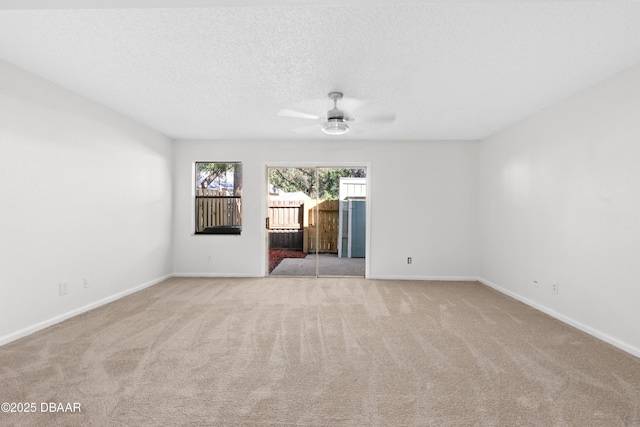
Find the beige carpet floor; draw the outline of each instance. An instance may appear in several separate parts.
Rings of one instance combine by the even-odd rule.
[[[0,413],[0,425],[60,426],[404,426],[640,426],[640,360],[476,282],[380,281],[350,278],[336,279],[267,278],[263,279],[172,279],[4,346],[0,347],[0,402],[36,403],[36,413]],[[42,402],[80,403],[81,412],[41,412]]]

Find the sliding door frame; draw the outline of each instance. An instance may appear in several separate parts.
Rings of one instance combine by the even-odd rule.
[[[370,267],[371,241],[370,237],[371,233],[371,207],[372,203],[371,178],[371,162],[264,162],[264,191],[262,192],[264,211],[264,223],[262,229],[264,245],[264,277],[269,276],[269,236],[266,225],[266,218],[268,218],[269,206],[269,169],[274,168],[291,168],[312,169],[333,168],[361,168],[366,169],[366,214],[365,261],[365,278],[368,278],[370,274]],[[316,275],[304,277],[328,277],[319,274],[318,267],[319,258],[316,252]]]

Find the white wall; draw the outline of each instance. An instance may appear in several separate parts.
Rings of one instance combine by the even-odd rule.
[[[168,138],[0,60],[0,344],[14,339],[170,275],[172,271],[171,247],[172,195],[171,167],[172,143]],[[69,294],[59,296],[59,281],[68,281]],[[90,288],[82,287],[85,276],[89,279]]]
[[[266,200],[266,165],[302,165],[369,164],[370,210],[370,251],[368,255],[370,278],[402,278],[413,279],[436,278],[477,278],[477,143],[450,141],[437,142],[407,141],[349,141],[337,139],[321,141],[176,141],[174,152],[175,219],[174,224],[174,270],[176,275],[248,276],[264,276],[266,260],[265,234]],[[243,161],[243,231],[241,236],[193,235],[193,165],[194,161]],[[406,259],[413,256],[413,263],[407,266]],[[209,255],[213,256],[212,263],[207,260]]]
[[[480,275],[485,282],[630,352],[640,356],[640,166],[640,66],[636,66],[537,114],[510,128],[481,142],[479,154],[479,193]],[[559,283],[557,296],[552,291],[552,283]],[[532,284],[533,280],[539,280],[539,287]]]

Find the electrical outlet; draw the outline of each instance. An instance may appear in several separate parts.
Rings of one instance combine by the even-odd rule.
[[[60,296],[69,294],[68,293],[68,282],[60,282],[59,285],[59,294]]]
[[[552,292],[557,295],[558,293],[559,284],[557,283],[553,283],[552,286]]]
[[[411,264],[412,262],[412,257],[408,257],[407,260],[407,264]]]
[[[88,288],[90,287],[90,283],[88,278],[85,277],[83,280],[84,288]]]
[[[207,262],[211,263],[209,262],[212,262],[212,257],[213,256],[209,255],[207,261]]]

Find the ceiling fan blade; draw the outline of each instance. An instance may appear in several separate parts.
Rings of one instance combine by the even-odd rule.
[[[338,108],[344,111],[348,111],[351,114],[365,105],[365,102],[361,100],[354,98],[350,98],[344,97],[338,101]]]
[[[314,125],[308,126],[300,128],[294,129],[293,128],[293,132],[300,133],[306,133],[321,128],[321,126],[320,124],[316,124]]]
[[[359,120],[364,123],[380,123],[378,124],[393,123],[396,119],[396,113],[387,113],[383,114],[380,114],[367,116]]]
[[[302,112],[289,109],[283,109],[278,112],[278,115],[288,117],[307,119],[316,120],[320,119],[320,116],[312,114]]]

